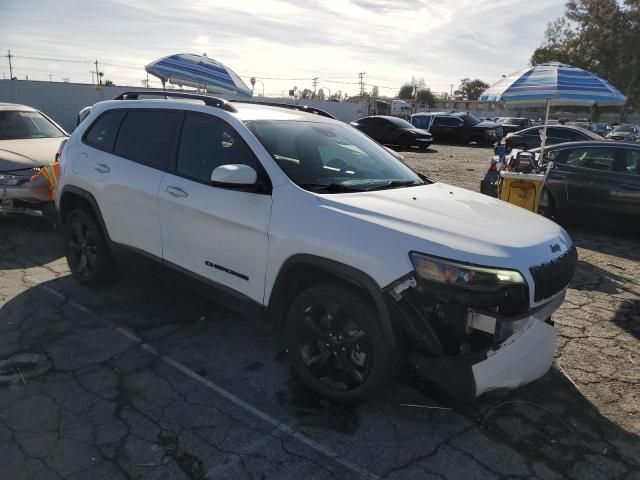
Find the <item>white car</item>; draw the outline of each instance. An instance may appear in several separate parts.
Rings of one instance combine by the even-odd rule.
[[[9,103],[0,103],[0,213],[34,212],[43,210],[45,205],[53,205],[49,185],[43,176],[37,175],[41,167],[53,163],[62,141],[69,135],[51,119],[39,111],[29,106]]]
[[[222,291],[286,332],[287,346],[294,368],[307,385],[330,400],[353,403],[371,397],[391,379],[407,349],[423,354],[421,364],[426,375],[452,393],[469,399],[495,388],[514,388],[542,376],[551,365],[557,335],[550,318],[563,299],[578,257],[569,235],[553,222],[498,200],[428,179],[415,172],[366,135],[320,111],[304,112],[304,107],[279,107],[173,93],[169,95],[191,99],[143,99],[146,92],[123,94],[119,99],[98,103],[65,144],[60,158],[61,173],[56,200],[64,231],[66,255],[73,275],[83,284],[96,285],[109,280],[115,266],[112,253],[117,245],[134,249]]]

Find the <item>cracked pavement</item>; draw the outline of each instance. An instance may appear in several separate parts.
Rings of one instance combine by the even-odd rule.
[[[415,377],[409,369],[377,399],[356,408],[338,407],[317,398],[293,377],[277,333],[195,294],[185,279],[139,256],[127,255],[121,278],[112,286],[95,290],[80,286],[69,274],[59,235],[42,218],[0,217],[0,479],[312,479],[345,478],[426,479],[511,478],[640,479],[640,256],[638,240],[572,226],[569,230],[579,250],[580,264],[564,304],[554,317],[560,333],[555,364],[545,377],[518,390],[492,392],[471,403],[455,403]],[[436,151],[408,153],[408,162],[442,180],[476,189],[489,157],[484,149],[436,145]],[[460,160],[463,172],[448,173],[445,164]]]

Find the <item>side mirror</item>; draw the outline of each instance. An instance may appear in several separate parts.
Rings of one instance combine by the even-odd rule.
[[[237,186],[242,187],[251,186],[257,184],[257,172],[250,166],[242,164],[228,164],[226,165],[222,165],[214,169],[211,175],[211,182],[223,186]]]

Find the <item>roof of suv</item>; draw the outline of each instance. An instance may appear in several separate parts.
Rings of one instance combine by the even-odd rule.
[[[160,99],[145,99],[136,100],[109,100],[97,103],[94,107],[102,109],[122,108],[132,106],[142,108],[174,108],[182,110],[189,110],[189,107],[198,107],[197,110],[202,111],[202,109],[211,109],[215,111],[224,111],[244,122],[252,120],[284,120],[311,121],[319,123],[333,123],[338,122],[337,120],[317,114],[299,110],[292,109],[285,106],[282,107],[257,103],[252,103],[232,102],[234,112],[214,106],[208,106],[198,102],[198,99],[184,99],[180,98]]]
[[[568,142],[546,146],[545,151],[561,150],[566,148],[587,147],[600,147],[621,148],[619,147],[627,148],[640,149],[640,144],[629,142],[619,142],[601,139],[596,141],[582,141]],[[528,151],[536,152],[540,150],[540,146]]]

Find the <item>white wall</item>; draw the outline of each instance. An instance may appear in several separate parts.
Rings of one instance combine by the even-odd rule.
[[[80,110],[86,106],[105,100],[112,99],[124,91],[138,89],[133,87],[103,87],[99,90],[94,85],[38,81],[8,80],[0,80],[0,102],[18,103],[34,107],[51,117],[70,133],[75,128],[77,115]]]
[[[52,118],[66,130],[71,133],[76,125],[77,113],[86,106],[92,105],[100,101],[112,99],[124,91],[143,90],[139,87],[104,87],[98,88],[94,85],[40,81],[10,80],[0,80],[0,102],[17,103],[31,106],[40,110]],[[366,115],[366,109],[358,104],[309,100],[300,100],[300,104],[319,108],[330,113],[340,120],[347,122],[353,121]],[[261,100],[282,103],[294,103],[288,99],[278,98],[254,98],[257,102]]]

